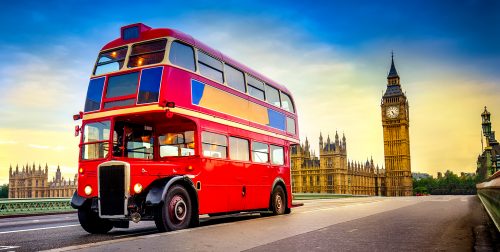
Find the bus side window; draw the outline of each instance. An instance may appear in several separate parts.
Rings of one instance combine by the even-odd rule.
[[[195,67],[194,50],[192,47],[178,41],[177,41],[172,42],[172,43],[169,55],[169,59],[172,64],[188,69],[192,71],[195,71]]]
[[[230,151],[230,159],[235,160],[245,161],[249,161],[249,145],[248,140],[234,137],[230,137],[230,147],[229,145]]]
[[[288,111],[293,113],[295,112],[292,101],[289,95],[285,94],[286,93],[281,92],[281,102],[282,108]]]
[[[203,52],[199,51],[198,52],[198,67],[200,71],[201,74],[206,77],[216,81],[222,84],[224,82],[223,71],[223,66],[222,62],[214,58]]]
[[[271,163],[277,165],[283,165],[284,163],[284,155],[283,148],[284,147],[271,145],[270,147],[271,151]]]
[[[234,88],[244,93],[246,92],[245,82],[244,75],[241,71],[236,69],[229,65],[225,65],[225,70],[226,80],[229,86]]]
[[[247,75],[248,93],[250,95],[261,100],[265,100],[265,91],[264,93],[265,88],[264,83],[260,81],[249,75]]]
[[[256,142],[252,142],[252,161],[258,163],[267,163],[269,160],[269,155],[268,145],[264,143]]]
[[[209,132],[202,132],[202,144],[203,156],[207,157],[222,158],[226,158],[227,156],[227,139],[225,135],[218,134]]]
[[[265,95],[268,103],[278,107],[281,107],[280,97],[278,89],[275,88],[269,85],[266,85]]]

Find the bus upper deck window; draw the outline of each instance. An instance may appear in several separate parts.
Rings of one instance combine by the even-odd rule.
[[[192,47],[182,43],[178,41],[174,41],[171,46],[169,57],[170,62],[175,65],[191,70],[191,71],[195,71],[195,65],[194,50]]]
[[[100,53],[97,60],[94,71],[94,75],[98,75],[120,70],[123,66],[127,52],[127,47],[118,48]]]
[[[131,54],[129,58],[128,65],[129,68],[138,67],[146,65],[155,64],[162,62],[164,58],[166,45],[167,41],[165,38],[160,40],[152,41],[133,45],[132,48]]]

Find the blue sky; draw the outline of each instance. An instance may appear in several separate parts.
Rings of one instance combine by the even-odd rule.
[[[439,1],[223,1],[215,4],[211,1],[93,1],[11,1],[2,4],[0,20],[4,25],[0,39],[0,148],[0,183],[5,165],[11,163],[41,162],[56,165],[60,163],[67,174],[76,173],[76,140],[71,136],[74,123],[70,116],[82,109],[89,76],[99,50],[104,44],[118,36],[120,26],[140,21],[152,27],[169,27],[181,30],[287,86],[295,96],[299,112],[299,123],[302,141],[307,136],[315,147],[320,129],[324,135],[345,132],[348,139],[348,158],[361,161],[372,155],[377,163],[383,165],[383,149],[380,118],[380,95],[385,86],[391,50],[395,52],[396,65],[409,98],[411,109],[412,170],[432,173],[449,169],[460,171],[475,171],[475,159],[480,150],[480,113],[486,104],[493,114],[493,122],[500,130],[500,70],[500,1],[448,1]],[[15,154],[30,149],[30,157]]]

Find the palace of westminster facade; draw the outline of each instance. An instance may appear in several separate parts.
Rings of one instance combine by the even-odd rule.
[[[50,182],[48,176],[48,167],[46,163],[44,170],[40,164],[37,169],[34,163],[32,166],[27,164],[20,169],[17,164],[14,170],[11,165],[9,172],[9,189],[8,198],[34,198],[57,197],[71,197],[77,188],[77,175],[75,174],[74,180],[69,179],[65,180],[61,173],[59,165],[57,168],[56,175]]]
[[[313,153],[307,139],[303,145],[292,147],[291,159],[292,187],[293,193],[323,193],[391,196],[413,196],[413,190],[411,173],[409,127],[409,105],[406,95],[402,92],[399,75],[396,70],[393,58],[387,80],[387,88],[381,99],[381,110],[384,145],[385,169],[381,169],[373,164],[373,159],[365,162],[355,162],[347,160],[347,147],[345,135],[341,140],[336,132],[335,141],[331,141],[329,135],[325,143],[320,132],[319,139],[319,159]]]

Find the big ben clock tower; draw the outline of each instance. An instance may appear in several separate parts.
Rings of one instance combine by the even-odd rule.
[[[387,77],[387,88],[385,93],[382,98],[381,104],[382,120],[384,143],[384,150],[386,173],[386,182],[387,196],[412,196],[412,181],[410,155],[409,124],[409,106],[406,95],[401,90],[400,78],[396,70],[392,56],[391,68]]]

